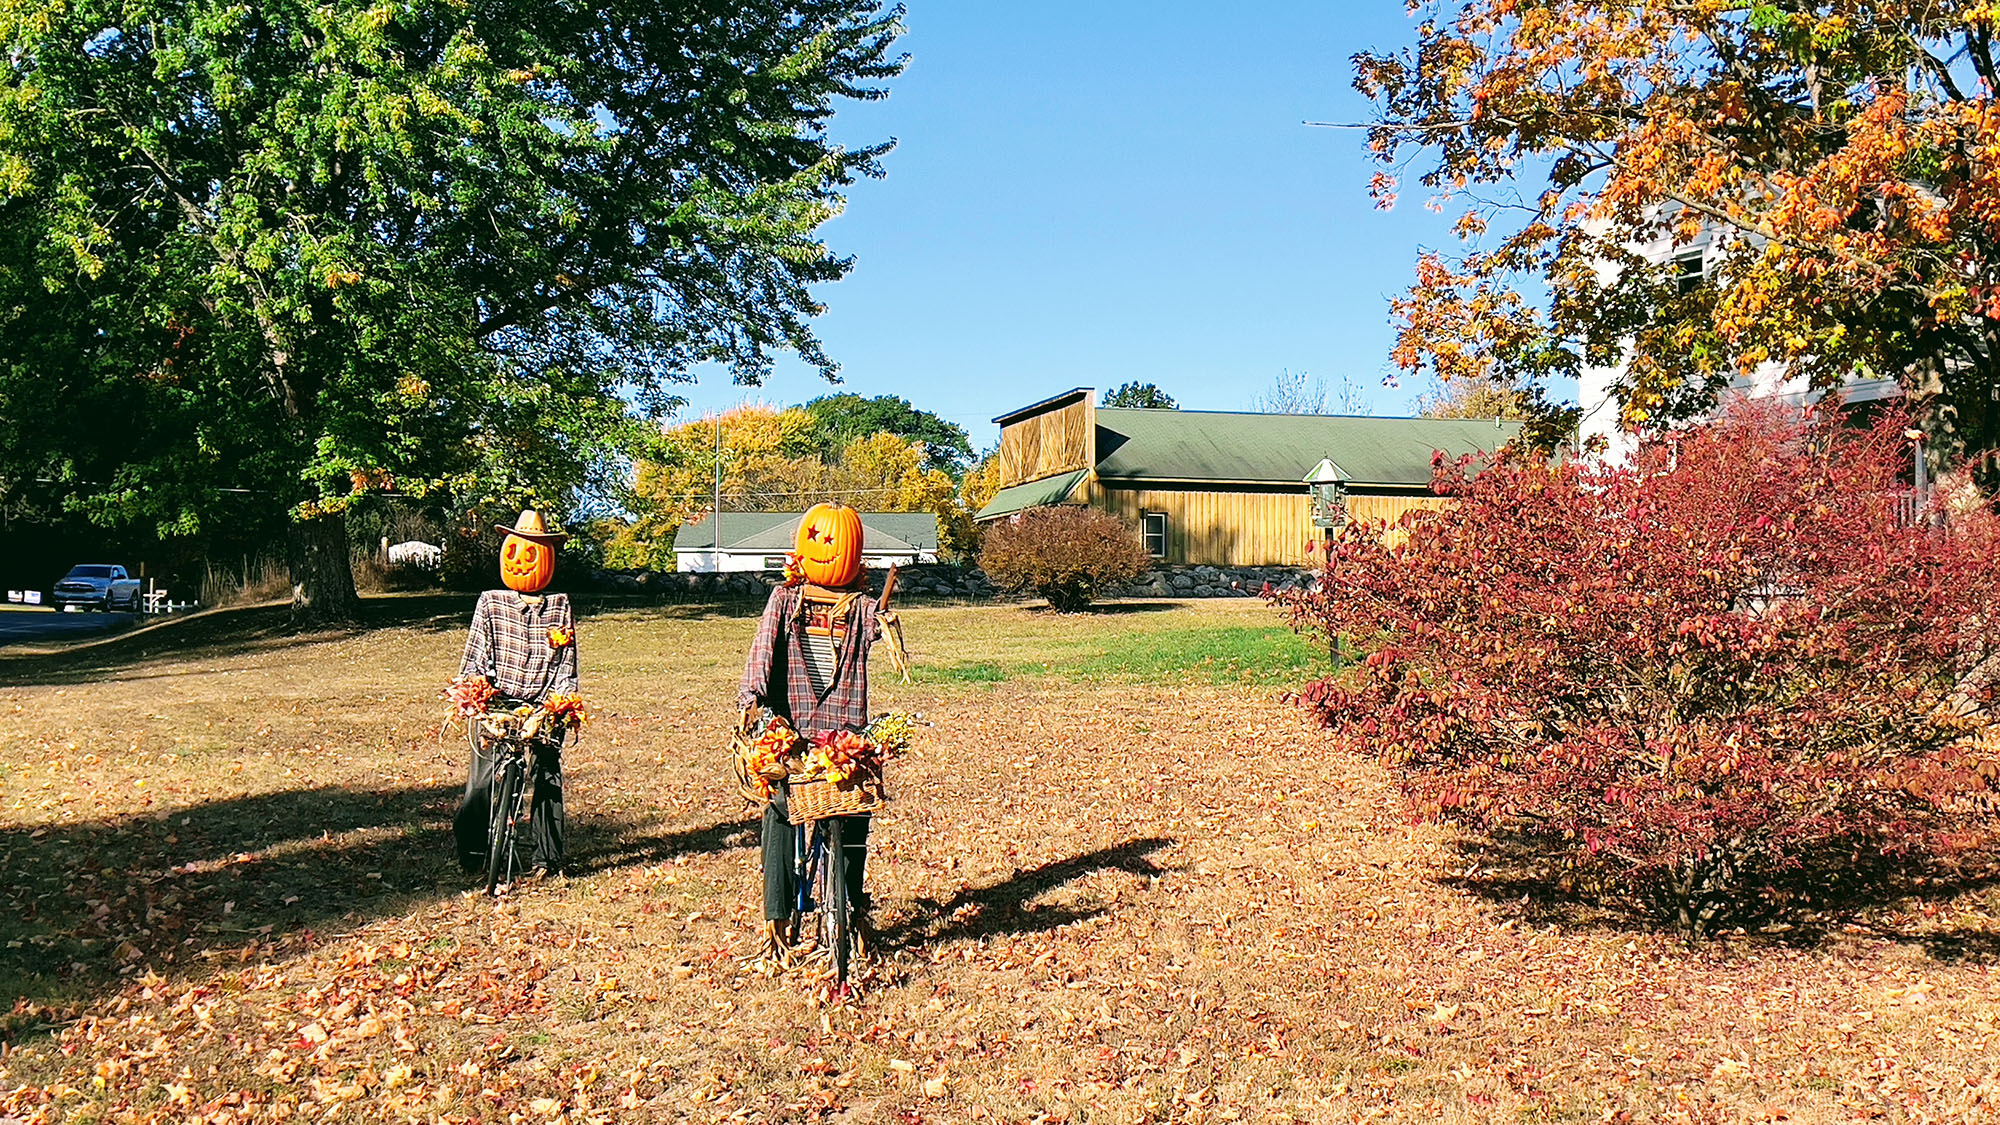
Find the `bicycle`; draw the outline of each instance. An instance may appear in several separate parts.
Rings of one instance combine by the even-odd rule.
[[[793,825],[794,854],[793,863],[794,902],[792,915],[787,924],[788,938],[797,941],[807,915],[816,915],[818,945],[828,958],[836,988],[845,988],[854,950],[854,905],[849,898],[847,845],[843,842],[843,818],[835,816]]]
[[[854,817],[871,815],[888,800],[881,776],[884,759],[907,747],[913,727],[927,725],[920,715],[892,712],[876,716],[864,730],[815,738],[812,751],[788,725],[767,710],[746,710],[730,737],[739,793],[753,806],[763,805],[766,819],[775,816],[790,822],[792,847],[788,874],[792,897],[786,917],[768,924],[765,947],[749,962],[764,969],[795,967],[793,949],[806,934],[806,917],[816,918],[818,951],[828,958],[834,990],[844,993],[861,942],[857,922],[866,903],[851,899],[849,872],[859,848],[864,863],[868,831],[850,834]]]
[[[500,886],[512,884],[518,855],[517,840],[531,813],[531,792],[527,784],[530,752],[535,742],[548,740],[550,715],[544,710],[523,705],[512,710],[491,710],[467,723],[468,740],[475,754],[482,752],[482,735],[496,756],[488,792],[489,808],[488,855],[486,869],[486,894],[495,894]],[[564,732],[557,726],[554,737],[561,738]]]

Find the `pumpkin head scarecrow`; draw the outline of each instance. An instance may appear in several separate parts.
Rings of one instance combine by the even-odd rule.
[[[805,741],[824,741],[843,732],[861,733],[869,725],[868,658],[873,643],[888,632],[894,657],[900,657],[900,635],[895,616],[882,606],[890,591],[887,582],[881,600],[867,594],[861,581],[864,534],[859,514],[845,506],[820,503],[801,517],[785,582],[771,591],[740,683],[738,701],[747,718],[761,714],[769,727],[782,723]],[[785,937],[778,930],[793,908],[793,831],[787,815],[787,787],[782,778],[764,774],[774,784],[763,817],[764,958],[781,965],[785,960]],[[841,837],[847,850],[848,899],[856,905],[857,932],[866,934],[865,849],[870,817],[844,816]]]
[[[824,588],[841,589],[853,583],[860,574],[864,537],[859,515],[854,509],[841,505],[821,503],[809,509],[802,518],[796,535],[794,552],[799,570],[808,581]]]
[[[568,595],[543,593],[553,574],[556,554],[568,536],[549,530],[539,511],[523,510],[513,526],[494,525],[504,536],[498,562],[505,589],[485,591],[475,609],[453,694],[461,684],[484,685],[475,698],[490,698],[487,708],[509,710],[525,706],[541,707],[557,719],[542,726],[546,734],[536,742],[531,777],[534,789],[529,828],[531,870],[559,872],[565,859],[560,757],[563,736],[575,725],[568,718],[577,713],[578,671],[576,628]],[[455,818],[454,829],[461,864],[476,871],[487,859],[488,797],[493,771],[493,751],[478,722],[468,723],[473,750],[466,791]]]
[[[512,528],[496,524],[494,529],[505,533],[500,552],[500,569],[503,583],[510,589],[523,594],[535,594],[546,587],[553,575],[556,553],[567,539],[566,535],[550,533],[540,513],[532,509],[524,510]]]

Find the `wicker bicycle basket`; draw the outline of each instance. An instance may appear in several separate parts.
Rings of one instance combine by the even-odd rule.
[[[789,772],[788,778],[760,777],[750,766],[755,750],[754,724],[745,721],[731,731],[729,742],[734,780],[739,794],[749,803],[760,806],[770,803],[771,785],[787,785],[786,809],[790,823],[801,824],[830,817],[866,814],[879,810],[888,798],[880,769],[862,771],[837,784],[820,775],[804,773],[804,755],[788,754],[784,760]]]
[[[790,823],[801,824],[831,817],[865,814],[879,810],[888,798],[880,771],[865,771],[852,776],[842,783],[834,783],[823,777],[803,777],[795,774],[788,782],[787,813]]]
[[[738,792],[744,799],[754,805],[762,805],[769,802],[768,783],[756,775],[748,768],[754,741],[747,732],[737,728],[730,735],[730,755]]]

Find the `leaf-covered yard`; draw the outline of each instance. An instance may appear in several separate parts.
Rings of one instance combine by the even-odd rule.
[[[1319,657],[1253,602],[1134,605],[1065,618],[1018,607],[914,607],[904,617],[919,667],[912,686],[877,677],[875,706],[918,709],[937,722],[891,776],[897,799],[877,825],[869,872],[889,950],[859,1005],[816,1008],[804,983],[740,970],[756,919],[754,826],[726,779],[720,742],[756,606],[604,610],[581,622],[584,687],[598,717],[567,761],[573,876],[495,902],[471,895],[449,859],[448,817],[462,779],[464,744],[436,733],[469,602],[380,602],[377,629],[298,640],[250,613],[228,630],[198,622],[60,657],[0,657],[0,975],[14,997],[0,1064],[0,1120],[1073,1121],[1633,1120],[1959,1121],[1999,1115],[2000,893],[1966,888],[1822,934],[1740,937],[1700,951],[1517,887],[1442,829],[1410,827],[1373,763],[1335,758],[1275,693]]]

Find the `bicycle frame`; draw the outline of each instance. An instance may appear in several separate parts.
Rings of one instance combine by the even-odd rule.
[[[468,740],[475,755],[488,748],[494,757],[488,795],[489,830],[486,887],[488,895],[513,882],[518,854],[517,841],[522,825],[531,812],[530,759],[532,744],[547,739],[552,733],[560,741],[566,732],[542,727],[539,722],[526,722],[511,712],[491,712],[471,719],[467,725]]]
[[[837,818],[796,825],[793,832],[794,916],[794,939],[800,936],[795,929],[807,914],[816,914],[818,922],[818,943],[829,957],[836,983],[846,985],[853,937],[852,924],[853,905],[848,899],[846,847]]]
[[[524,740],[510,739],[495,740],[493,744],[495,755],[492,782],[489,792],[489,856],[487,868],[487,894],[494,894],[500,886],[512,884],[517,854],[516,839],[520,823],[528,814],[530,797],[527,775],[528,748]]]
[[[817,826],[815,822],[793,826],[793,862],[794,912],[801,916],[812,912],[815,906],[811,892],[811,884],[819,862],[824,853],[824,841],[812,830]]]

